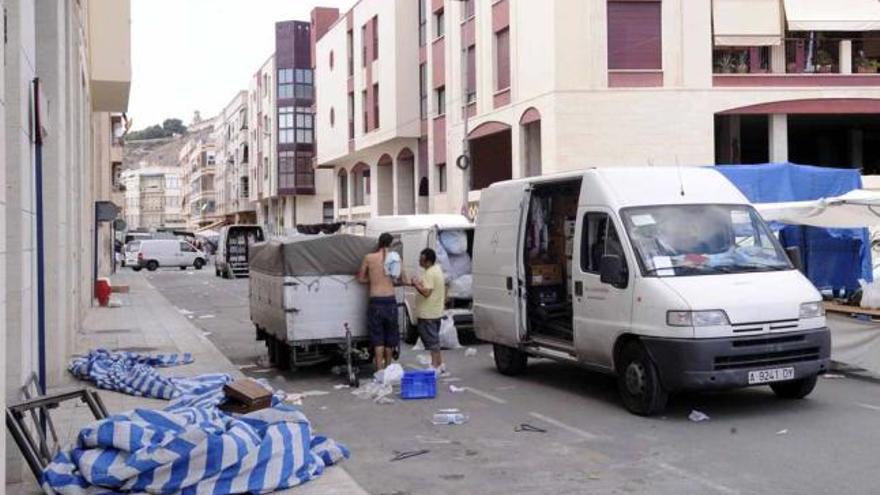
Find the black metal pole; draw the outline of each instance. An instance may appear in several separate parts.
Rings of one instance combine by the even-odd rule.
[[[34,175],[35,185],[36,242],[37,324],[38,368],[38,376],[41,395],[47,392],[46,348],[45,315],[45,263],[44,228],[42,150],[42,125],[40,121],[40,80],[36,77],[33,81],[34,101],[34,125],[35,159]]]

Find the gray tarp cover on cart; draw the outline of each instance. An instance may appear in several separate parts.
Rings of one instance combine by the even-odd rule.
[[[252,245],[249,260],[250,270],[273,276],[313,276],[355,274],[359,269],[365,255],[376,250],[377,242],[376,238],[344,234],[295,237],[281,241],[273,240]]]

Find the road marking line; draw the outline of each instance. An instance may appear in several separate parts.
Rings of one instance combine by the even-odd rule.
[[[566,424],[537,412],[529,412],[531,416],[562,429],[588,440],[599,440],[599,436],[584,430]]]
[[[474,394],[501,405],[507,404],[507,401],[498,397],[483,391],[476,389],[472,387],[465,387],[466,390]]]
[[[729,487],[717,483],[702,476],[668,464],[661,462],[657,462],[656,465],[664,470],[675,474],[678,476],[690,479],[716,491],[731,495],[738,495],[740,492]]]
[[[864,408],[876,411],[880,411],[880,406],[877,406],[868,404],[860,403],[856,403],[856,405],[857,405]]]

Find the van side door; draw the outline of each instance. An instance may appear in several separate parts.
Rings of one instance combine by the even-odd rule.
[[[196,249],[192,245],[184,241],[180,241],[180,256],[178,261],[181,266],[189,266],[193,264],[195,260],[196,256]]]
[[[525,234],[532,187],[527,183],[515,183],[505,186],[484,190],[477,216],[473,249],[473,286],[474,300],[473,305],[475,329],[478,337],[489,342],[515,347],[523,341],[526,334],[526,300],[524,258]]]
[[[613,345],[619,333],[630,328],[633,292],[632,261],[628,258],[622,238],[623,230],[611,212],[600,208],[580,208],[575,234],[576,247],[573,251],[572,273],[573,291],[574,344],[580,361],[595,366],[611,368],[613,360]],[[604,255],[619,256],[622,263],[622,282],[616,285],[601,282],[600,267]]]

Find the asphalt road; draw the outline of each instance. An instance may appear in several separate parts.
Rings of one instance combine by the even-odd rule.
[[[880,384],[853,378],[821,379],[814,393],[804,401],[778,400],[767,387],[722,393],[673,396],[665,417],[643,418],[628,414],[619,403],[613,381],[608,377],[544,360],[533,360],[526,375],[512,379],[495,372],[490,345],[475,345],[476,355],[466,357],[464,349],[445,352],[454,381],[440,383],[436,400],[400,401],[385,406],[354,397],[350,390],[333,388],[345,382],[326,366],[283,373],[266,367],[264,343],[256,342],[247,307],[248,279],[226,280],[214,277],[212,269],[143,273],[161,293],[192,320],[223,353],[252,377],[268,379],[273,385],[291,393],[305,394],[302,405],[316,430],[346,444],[354,454],[344,468],[371,494],[530,494],[534,493],[769,494],[880,494]],[[434,427],[430,420],[436,409],[456,407],[470,416],[467,425]],[[400,358],[404,365],[418,367],[417,353],[407,347]],[[391,463],[396,452],[425,450],[429,453]],[[711,416],[709,421],[694,423],[687,418],[694,408]],[[513,431],[524,422],[546,432]],[[451,393],[449,384],[468,388],[465,392]]]

